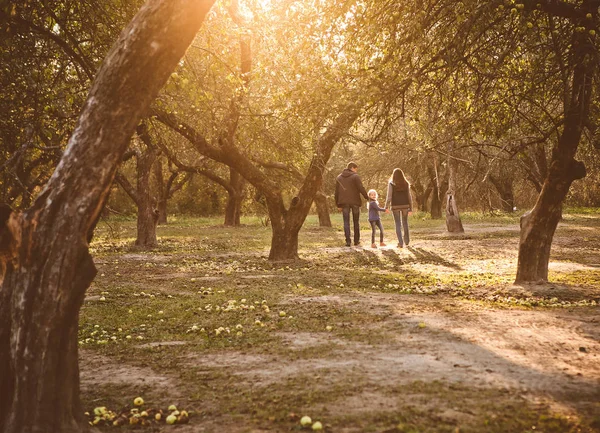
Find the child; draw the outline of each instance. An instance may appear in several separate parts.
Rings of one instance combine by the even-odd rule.
[[[371,225],[372,229],[372,234],[371,238],[372,242],[371,248],[377,248],[375,241],[376,227],[379,227],[380,233],[380,246],[383,247],[387,245],[383,242],[384,237],[384,233],[379,214],[379,212],[388,212],[390,211],[384,208],[380,208],[378,202],[377,203],[378,195],[374,189],[368,190],[369,202],[367,205],[369,213],[369,221]]]

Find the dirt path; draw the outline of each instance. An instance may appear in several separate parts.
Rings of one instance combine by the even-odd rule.
[[[293,361],[270,355],[259,356],[228,352],[194,357],[194,362],[210,367],[227,367],[233,375],[255,386],[268,386],[299,374],[319,376],[327,375],[327,381],[343,381],[350,373],[360,375],[365,382],[363,394],[334,400],[327,409],[336,412],[343,408],[368,412],[386,410],[393,412],[398,409],[385,394],[377,395],[367,389],[388,386],[403,386],[417,379],[426,382],[440,381],[460,384],[475,389],[496,388],[514,392],[531,401],[543,400],[552,404],[555,410],[571,415],[598,402],[600,397],[600,311],[588,311],[583,319],[580,313],[558,310],[535,311],[490,309],[476,304],[441,297],[431,298],[370,294],[359,298],[359,304],[354,297],[290,299],[289,302],[332,303],[352,304],[359,309],[379,309],[387,318],[378,324],[394,333],[395,337],[381,345],[347,342],[331,334],[298,332],[282,334],[284,344],[292,351],[301,351],[310,347],[320,349],[327,356]]]

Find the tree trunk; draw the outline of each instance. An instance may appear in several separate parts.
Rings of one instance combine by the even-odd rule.
[[[521,227],[516,282],[535,282],[548,280],[548,267],[553,236],[562,215],[562,204],[573,181],[585,177],[586,173],[584,163],[571,159],[567,161],[559,157],[552,161],[548,177],[545,182],[541,193],[533,209],[521,217],[520,225]]]
[[[418,181],[412,184],[411,187],[415,193],[414,197],[417,204],[417,207],[420,211],[427,212],[427,203],[432,191],[432,186],[431,181],[426,188],[424,186],[419,179]],[[440,214],[441,212],[441,206],[440,208]]]
[[[0,283],[0,433],[77,433],[89,431],[89,424],[84,420],[79,394],[79,380],[77,338],[79,313],[86,291],[96,272],[88,247],[88,243],[108,194],[118,165],[139,120],[184,53],[211,6],[213,1],[183,0],[150,0],[142,8],[114,45],[99,70],[77,124],[61,160],[50,180],[31,208],[22,213],[13,212],[0,218]]]
[[[464,229],[460,217],[456,201],[455,190],[456,192],[455,175],[456,161],[453,157],[453,144],[451,141],[448,145],[448,171],[449,175],[448,184],[448,189],[446,195],[446,223],[447,231],[451,233],[464,233]]]
[[[432,187],[432,194],[430,214],[432,219],[442,219],[442,203],[440,197],[440,192],[437,184],[435,182]]]
[[[433,187],[430,184],[425,190],[425,191],[421,199],[422,201],[420,208],[421,211],[426,212],[428,211],[428,207],[427,207],[430,195],[431,195]]]
[[[592,93],[592,78],[597,68],[596,53],[593,42],[584,34],[574,34],[572,63],[574,67],[570,99],[565,110],[564,128],[556,146],[553,150],[550,165],[541,192],[533,209],[521,218],[521,227],[516,282],[548,281],[548,266],[553,236],[561,216],[562,204],[573,181],[585,177],[586,171],[583,163],[574,159],[581,139],[583,128],[587,121]],[[597,21],[598,16],[597,5],[591,1],[584,1],[582,7],[584,11],[588,10]]]
[[[240,224],[241,206],[243,197],[237,192],[228,192],[228,197],[225,210],[225,216],[224,225],[229,226],[238,227]]]
[[[166,197],[161,197],[157,202],[157,217],[158,219],[157,224],[161,225],[165,225],[168,223],[167,214],[167,205],[168,201]]]
[[[297,249],[298,245],[297,240],[298,233],[311,207],[322,181],[324,168],[330,158],[333,147],[350,128],[359,116],[363,106],[350,106],[332,121],[316,142],[314,153],[305,178],[296,197],[292,201],[289,211],[286,211],[279,185],[261,171],[252,159],[237,147],[232,139],[223,141],[220,147],[213,146],[197,131],[183,120],[161,110],[154,110],[157,119],[183,136],[193,144],[198,152],[216,161],[221,162],[233,168],[237,171],[265,197],[273,231],[272,248],[269,258],[273,260],[293,259],[298,257]]]
[[[157,224],[164,225],[162,224],[167,224],[167,213],[168,191],[163,176],[163,162],[162,158],[158,158],[155,162],[153,166],[154,172],[157,188],[157,199],[156,208],[158,215],[158,219]]]
[[[245,181],[241,175],[236,171],[230,167],[230,176],[229,185],[232,189],[227,189],[228,194],[228,198],[225,211],[225,219],[224,226],[230,226],[239,227],[241,223],[241,210],[244,194]]]
[[[298,235],[299,231],[292,229],[286,225],[276,227],[276,225],[272,223],[272,238],[271,247],[269,255],[269,260],[278,261],[291,260],[295,260],[299,258],[298,253]]]
[[[277,261],[294,260],[298,259],[298,234],[302,224],[300,220],[301,215],[297,212],[293,213],[292,208],[296,207],[297,203],[293,203],[290,207],[290,210],[286,210],[283,205],[283,200],[279,198],[275,201],[267,199],[267,205],[271,222],[272,232],[271,247],[269,255],[269,260]]]
[[[322,190],[321,187],[316,194],[314,200],[319,220],[319,227],[332,227],[331,219],[327,201],[327,197]]]
[[[137,131],[141,139],[146,143],[147,149],[137,157],[137,203],[138,207],[137,216],[137,237],[135,243],[136,246],[151,248],[157,246],[156,228],[158,221],[158,211],[155,206],[155,199],[152,197],[150,189],[150,178],[152,167],[156,161],[158,155],[158,151],[151,142],[146,125],[143,123],[138,126]]]
[[[441,189],[440,187],[439,176],[437,166],[437,158],[434,157],[433,166],[427,166],[427,170],[430,178],[431,196],[432,196],[431,203],[430,211],[432,219],[442,219],[442,202],[440,196],[440,190],[444,190],[443,185]]]
[[[506,173],[501,172],[499,179],[490,174],[488,177],[490,181],[495,188],[499,195],[501,200],[501,207],[503,211],[511,213],[514,211],[514,204],[513,181],[513,177],[505,175]]]

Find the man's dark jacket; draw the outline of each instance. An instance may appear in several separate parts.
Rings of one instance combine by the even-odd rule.
[[[360,194],[368,200],[368,196],[366,191],[358,174],[349,169],[344,169],[342,173],[336,178],[335,199],[336,204],[339,208],[345,205],[352,205],[361,206],[362,202],[361,201]]]

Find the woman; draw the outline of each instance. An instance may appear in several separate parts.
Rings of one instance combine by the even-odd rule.
[[[390,208],[393,214],[398,242],[398,247],[402,249],[404,245],[408,246],[410,241],[408,223],[408,216],[412,211],[412,199],[410,191],[410,185],[406,179],[402,170],[396,167],[393,172],[388,185],[385,208]],[[402,234],[402,228],[404,228],[404,237]]]

